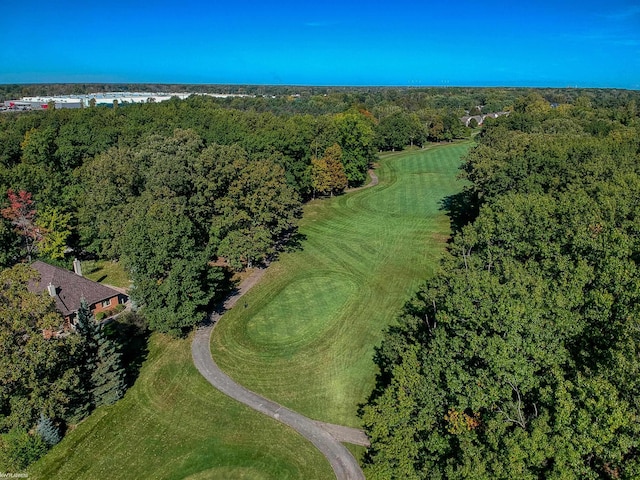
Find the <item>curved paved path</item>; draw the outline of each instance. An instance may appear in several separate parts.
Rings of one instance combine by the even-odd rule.
[[[364,445],[368,445],[368,440],[364,432],[356,429],[315,421],[265,398],[236,383],[217,366],[211,355],[210,338],[215,325],[224,312],[229,309],[254,285],[258,282],[264,273],[265,269],[258,269],[243,282],[235,294],[227,298],[219,312],[213,313],[205,324],[198,328],[192,344],[192,355],[196,368],[216,389],[246,405],[291,427],[315,445],[329,461],[338,480],[364,480],[365,478],[356,460],[340,441]]]
[[[372,187],[378,185],[379,181],[379,180],[373,169],[368,170],[368,172],[371,179],[371,182],[365,187]]]
[[[345,190],[345,193],[349,193],[360,190],[378,185],[379,181],[379,180],[373,169],[369,169],[368,172],[367,172],[371,180],[368,184],[358,187],[349,188]]]

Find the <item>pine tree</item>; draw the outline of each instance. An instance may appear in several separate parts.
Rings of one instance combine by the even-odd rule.
[[[96,323],[87,303],[85,299],[82,299],[80,308],[77,313],[75,325],[76,332],[79,338],[75,351],[76,374],[79,381],[79,387],[77,395],[74,402],[74,413],[72,417],[72,421],[79,421],[88,416],[92,409],[92,376],[97,366],[99,327]]]
[[[58,428],[51,419],[47,417],[43,414],[41,414],[38,424],[36,428],[36,431],[44,441],[50,446],[52,446],[60,442],[61,438],[60,432]]]
[[[122,397],[126,388],[125,379],[125,371],[122,364],[121,355],[116,346],[113,340],[107,337],[103,329],[99,333],[96,367],[92,374],[91,380],[92,386],[92,399],[94,407],[113,404]]]
[[[84,298],[77,313],[76,326],[76,331],[80,339],[78,350],[78,374],[83,388],[77,412],[80,419],[88,415],[93,408],[113,403],[122,397],[126,389],[125,374],[121,359],[121,355],[115,343],[95,321]]]
[[[76,331],[86,342],[94,347],[97,347],[97,339],[99,332],[99,327],[96,323],[94,318],[86,301],[84,298],[82,298],[80,307],[77,313],[75,325]]]

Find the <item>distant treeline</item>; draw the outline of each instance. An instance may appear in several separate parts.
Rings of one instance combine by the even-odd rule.
[[[439,271],[407,305],[397,325],[390,328],[376,356],[380,372],[377,386],[361,415],[372,444],[366,460],[367,479],[439,479],[640,478],[640,385],[637,380],[640,364],[640,143],[639,92],[625,92],[626,101],[614,101],[611,91],[605,100],[582,94],[571,103],[554,105],[537,93],[515,101],[511,115],[488,121],[463,166],[463,176],[472,183],[465,192],[446,201],[457,231]]]
[[[614,107],[631,99],[637,94],[633,91],[617,89],[548,88],[500,87],[355,87],[268,85],[191,84],[125,83],[105,84],[99,83],[55,84],[0,84],[0,101],[27,96],[56,95],[74,95],[110,92],[158,92],[179,93],[188,92],[250,95],[260,97],[291,97],[268,103],[256,102],[258,106],[273,112],[282,109],[298,113],[336,113],[337,109],[345,110],[355,105],[360,105],[368,109],[385,104],[395,104],[411,112],[424,108],[445,108],[469,110],[478,105],[486,105],[485,112],[499,111],[512,104],[517,99],[535,91],[550,103],[572,103],[580,96],[588,97],[595,107]],[[225,104],[235,103],[234,108],[255,107],[250,100],[229,98],[218,100]],[[322,108],[320,112],[306,110]]]

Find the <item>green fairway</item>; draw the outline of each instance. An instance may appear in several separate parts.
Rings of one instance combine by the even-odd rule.
[[[216,391],[194,368],[190,352],[190,339],[180,341],[153,336],[149,356],[135,385],[120,402],[113,406],[99,409],[80,425],[29,470],[29,478],[38,479],[210,479],[238,479],[263,480],[332,478],[333,474],[328,462],[312,445],[287,427],[239,404]]]
[[[470,143],[435,147],[383,157],[377,172],[381,182],[378,186],[331,199],[316,200],[306,206],[300,231],[306,238],[301,251],[282,255],[269,269],[262,282],[247,295],[245,305],[230,311],[222,318],[213,335],[212,350],[217,363],[241,384],[312,418],[357,427],[356,406],[365,400],[373,385],[375,369],[372,359],[374,346],[380,342],[382,330],[397,316],[406,300],[433,271],[443,250],[450,231],[449,219],[440,208],[442,198],[460,191],[462,184],[456,177],[462,157]]]

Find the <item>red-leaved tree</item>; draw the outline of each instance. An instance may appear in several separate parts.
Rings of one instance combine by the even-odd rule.
[[[31,255],[35,248],[36,242],[42,238],[42,234],[41,230],[35,223],[36,210],[33,205],[33,201],[29,192],[22,190],[16,193],[13,189],[9,189],[7,193],[9,202],[9,206],[0,211],[3,217],[11,222],[17,232],[25,239],[26,253],[30,262]]]

